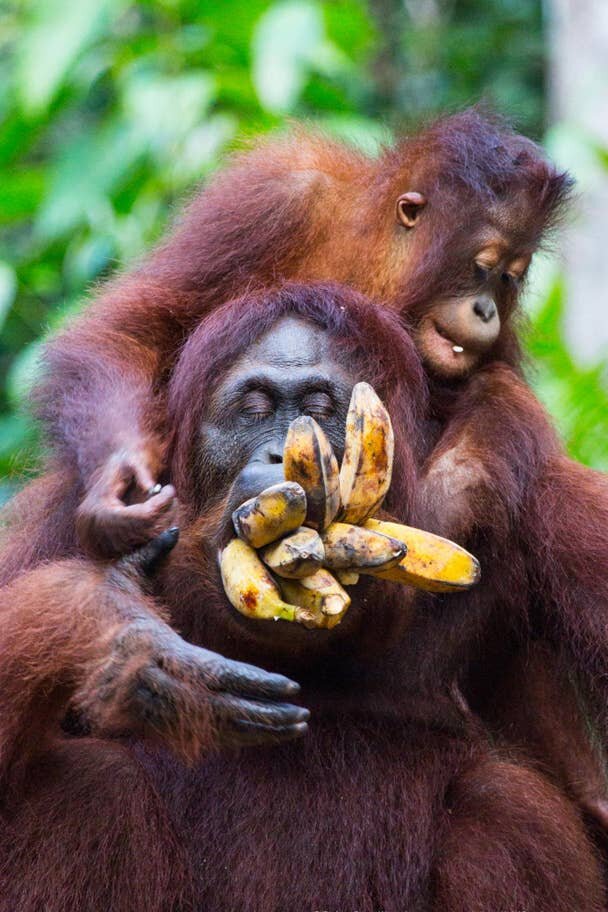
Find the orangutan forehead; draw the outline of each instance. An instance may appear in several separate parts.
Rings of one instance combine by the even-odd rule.
[[[493,268],[500,262],[511,259],[514,263],[514,271],[521,272],[525,271],[535,250],[538,246],[543,226],[538,224],[532,209],[530,198],[522,192],[511,195],[487,209],[484,223],[472,240],[475,259],[487,268]]]
[[[492,228],[513,248],[517,246],[526,247],[533,249],[538,245],[539,239],[544,227],[545,215],[544,211],[539,211],[540,200],[529,190],[524,188],[514,189],[488,208],[488,228]]]
[[[339,362],[331,336],[321,327],[298,316],[287,315],[282,317],[256,340],[236,359],[222,379],[217,389],[221,391],[236,384],[253,386],[260,385],[263,376],[278,387],[288,379],[309,386],[315,377],[323,383],[330,378],[343,382],[348,375],[346,370]]]
[[[270,362],[285,369],[296,368],[302,366],[311,366],[330,356],[331,346],[329,336],[322,328],[298,316],[287,315],[282,317],[267,331],[254,342],[242,357],[242,361]]]

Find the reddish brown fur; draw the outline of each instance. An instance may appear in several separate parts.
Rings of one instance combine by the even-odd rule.
[[[527,557],[514,544],[509,579],[498,561],[488,561],[483,587],[470,595],[429,597],[413,609],[407,588],[370,583],[365,607],[355,605],[332,635],[272,624],[272,637],[262,636],[229,609],[219,586],[213,537],[220,511],[211,501],[210,516],[191,509],[205,474],[188,455],[196,450],[201,378],[224,363],[260,331],[259,321],[290,311],[324,323],[360,378],[373,382],[401,421],[390,509],[406,521],[418,515],[410,500],[417,452],[424,438],[420,415],[425,406],[423,375],[411,342],[391,314],[334,289],[290,290],[228,308],[192,336],[173,378],[170,405],[176,428],[174,478],[185,505],[182,539],[158,581],[156,601],[191,642],[297,674],[313,716],[309,736],[285,746],[213,754],[214,726],[205,723],[206,692],[190,674],[193,645],[174,650],[172,664],[158,664],[159,644],[174,636],[140,586],[138,564],[126,560],[101,568],[73,559],[25,572],[1,593],[0,672],[3,822],[0,838],[0,911],[95,912],[102,907],[123,912],[212,909],[222,912],[288,909],[435,910],[599,912],[604,906],[597,862],[575,810],[546,779],[524,765],[493,753],[478,728],[470,727],[450,693],[454,676],[468,669],[478,651],[491,650],[522,623],[519,593]],[[86,711],[96,737],[62,737],[57,722],[67,705]],[[194,733],[199,761],[188,769],[140,735],[155,736],[186,756]],[[135,700],[132,684],[157,674],[153,715]],[[129,727],[133,738],[111,742],[101,736]],[[376,352],[391,352],[382,364]]]
[[[594,709],[587,700],[607,673],[598,662],[604,654],[607,595],[599,569],[608,555],[608,479],[567,459],[542,408],[524,383],[505,364],[492,364],[473,376],[449,407],[448,427],[423,469],[421,492],[423,510],[421,525],[469,545],[487,567],[498,561],[502,577],[489,585],[502,603],[519,602],[520,623],[499,651],[480,656],[467,689],[470,700],[500,739],[530,756],[605,829],[608,823],[605,762],[594,738],[606,745],[605,695],[596,695]],[[521,652],[512,653],[516,642],[526,644]],[[578,676],[579,686],[574,689],[571,675]]]
[[[41,394],[41,408],[62,466],[58,484],[44,479],[30,511],[21,511],[3,559],[3,579],[43,559],[74,552],[74,504],[97,480],[109,455],[117,450],[140,453],[152,475],[158,475],[165,460],[165,381],[179,346],[203,313],[244,287],[273,284],[286,276],[343,280],[392,303],[415,320],[431,299],[467,288],[469,265],[484,231],[476,235],[470,226],[488,227],[488,212],[521,249],[534,249],[562,200],[568,181],[548,168],[532,145],[474,111],[441,121],[420,137],[406,141],[374,163],[324,139],[300,134],[246,156],[223,174],[191,207],[172,238],[132,275],[114,282],[81,322],[57,340],[50,352],[48,378]],[[438,509],[428,484],[429,522],[456,524],[459,534],[490,527],[498,552],[511,536],[527,482],[555,445],[534,442],[537,409],[531,399],[528,414],[505,386],[481,402],[479,415],[472,411],[479,388],[458,387],[458,414],[470,419],[464,459],[469,448],[485,484],[466,485]],[[416,228],[414,245],[397,234],[393,216],[394,197],[412,186],[428,195],[428,219]],[[512,438],[501,420],[491,444],[477,438],[493,408],[507,417],[523,416]],[[520,351],[509,321],[488,359],[500,357],[517,368]],[[450,419],[454,390],[437,389],[433,398],[438,427],[427,435],[428,446]],[[448,433],[431,460],[431,466],[457,433],[448,423]],[[138,536],[132,532],[115,544],[121,550]],[[154,531],[154,523],[143,526],[144,538]],[[500,504],[494,504],[495,491],[501,491]],[[524,438],[521,448],[508,442]]]

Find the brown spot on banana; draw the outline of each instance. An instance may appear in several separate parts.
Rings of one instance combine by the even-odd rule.
[[[304,524],[316,530],[321,530],[328,526],[337,514],[340,504],[340,488],[338,464],[331,445],[320,426],[309,416],[302,416],[291,422],[285,442],[283,458],[285,478],[300,485],[306,494],[307,510]]]
[[[370,384],[360,382],[353,389],[346,424],[345,448],[340,474],[340,492],[342,505],[340,520],[359,525],[380,508],[391,482],[394,452],[394,436],[389,414]]]
[[[306,514],[306,496],[302,487],[290,481],[287,481],[267,488],[255,497],[244,502],[232,514],[233,524],[238,537],[254,548],[260,548],[293,531],[303,524]]]

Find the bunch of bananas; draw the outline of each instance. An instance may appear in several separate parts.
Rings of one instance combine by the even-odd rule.
[[[224,588],[230,602],[242,614],[254,618],[294,621],[310,628],[331,628],[339,624],[352,601],[344,587],[358,583],[360,573],[433,591],[454,591],[470,588],[479,578],[479,565],[475,558],[461,547],[441,537],[400,524],[373,519],[391,484],[394,442],[390,416],[370,384],[358,383],[353,389],[346,424],[345,447],[341,469],[328,440],[320,426],[309,416],[298,417],[290,426],[284,448],[284,483],[271,486],[236,509],[232,517],[237,536],[222,551],[219,559]]]

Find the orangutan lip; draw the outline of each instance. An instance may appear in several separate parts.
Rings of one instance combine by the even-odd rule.
[[[446,340],[452,347],[452,351],[456,354],[460,354],[464,352],[464,347],[459,344],[454,342],[440,325],[435,322],[433,322],[434,329],[440,337]]]

